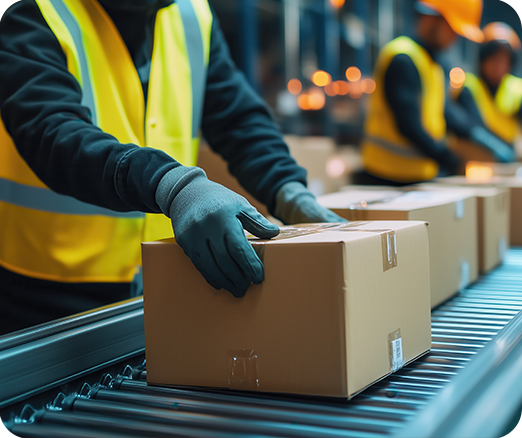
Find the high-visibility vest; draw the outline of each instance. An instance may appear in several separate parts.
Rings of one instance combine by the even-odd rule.
[[[56,36],[66,57],[68,69],[82,87],[82,103],[92,113],[92,123],[124,144],[130,143],[162,150],[184,165],[196,165],[199,132],[209,56],[212,15],[207,0],[180,0],[158,11],[156,18],[146,114],[142,85],[130,55],[115,25],[97,0],[36,0],[44,19]],[[65,282],[131,282],[141,265],[140,242],[172,236],[172,227],[168,217],[137,212],[123,213],[101,208],[52,191],[39,179],[20,156],[13,142],[0,120],[0,265],[9,270],[33,278]]]
[[[395,116],[386,99],[384,87],[385,74],[395,56],[405,54],[410,57],[418,71],[421,79],[422,91],[420,108],[422,125],[428,134],[438,141],[444,140],[446,133],[446,123],[444,115],[445,97],[445,82],[443,69],[433,59],[425,49],[408,37],[402,36],[385,45],[379,54],[374,73],[374,79],[376,83],[375,92],[370,96],[369,107],[365,127],[365,135],[361,146],[364,166],[367,172],[375,176],[389,180],[404,183],[430,180],[438,174],[439,167],[436,161],[426,156],[407,138],[399,131]]]
[[[508,144],[512,144],[515,140],[519,132],[519,114],[522,102],[522,79],[511,75],[506,75],[502,80],[494,97],[484,80],[471,73],[467,72],[464,87],[469,90],[478,108],[485,126],[497,136]]]

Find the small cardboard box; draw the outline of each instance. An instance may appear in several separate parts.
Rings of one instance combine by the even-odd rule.
[[[426,183],[414,187],[415,190],[423,190],[438,191],[442,190],[459,191],[465,194],[470,194],[476,196],[477,200],[478,236],[479,271],[484,274],[501,264],[504,259],[505,254],[509,240],[509,192],[506,188],[496,187],[497,188],[490,187],[476,188],[457,186],[454,187],[431,183]]]
[[[210,287],[174,240],[143,243],[144,309],[148,385],[182,385],[351,398],[360,391],[428,351],[431,345],[428,240],[426,222],[367,222],[356,224],[322,224],[302,227],[285,227],[278,238],[267,241],[254,240],[250,242],[264,260],[265,280],[261,285],[252,285],[243,298],[237,299],[224,290],[217,291]]]
[[[345,218],[349,220],[421,220],[429,223],[430,264],[431,276],[431,306],[435,307],[478,278],[478,258],[476,198],[470,194],[466,195],[446,192],[415,192],[403,193],[390,190],[351,190],[323,196],[319,198],[319,203]]]
[[[518,246],[522,245],[522,178],[512,177],[495,176],[490,178],[471,178],[455,176],[453,177],[439,178],[435,181],[439,184],[456,185],[470,187],[500,187],[507,188],[510,193],[509,207],[510,209],[510,229],[509,234],[510,238],[509,243],[514,246]]]

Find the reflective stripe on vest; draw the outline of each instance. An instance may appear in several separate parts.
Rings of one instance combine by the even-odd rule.
[[[485,125],[490,131],[509,144],[513,143],[519,131],[518,122],[518,114],[520,110],[522,99],[522,80],[510,75],[504,77],[494,98],[484,80],[471,73],[466,73],[466,77],[465,86],[469,91],[476,104]]]
[[[422,154],[398,129],[395,117],[386,99],[384,87],[384,78],[390,64],[394,57],[400,54],[405,54],[410,57],[419,74],[422,88],[421,111],[421,121],[424,128],[435,140],[440,141],[446,137],[446,124],[444,116],[445,94],[445,81],[442,67],[433,60],[427,51],[408,37],[399,37],[387,44],[382,50],[377,61],[374,74],[376,89],[370,98],[368,114],[365,125],[365,134],[362,144],[362,151],[364,167],[370,173],[381,178],[399,182],[413,182],[429,180],[435,177],[438,172],[438,162]]]
[[[128,143],[160,149],[185,165],[195,165],[210,45],[212,14],[206,0],[181,0],[157,11],[146,115],[142,88],[136,69],[124,43],[114,24],[97,0],[36,0],[44,19],[56,36],[66,57],[68,70],[77,80],[82,90],[81,104],[90,110],[92,123],[124,144]],[[0,241],[0,265],[20,274],[53,281],[76,282],[131,282],[140,263],[140,241],[173,236],[170,220],[163,215],[145,215],[140,212],[117,212],[91,205],[49,190],[20,157],[0,119]]]

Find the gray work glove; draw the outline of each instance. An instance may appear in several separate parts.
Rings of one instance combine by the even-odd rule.
[[[297,182],[289,182],[282,186],[276,195],[275,216],[286,224],[310,223],[325,222],[347,222],[346,219],[342,218],[328,209],[320,205],[313,194],[301,183]]]
[[[210,285],[217,289],[225,288],[236,297],[243,297],[251,283],[260,284],[264,278],[264,266],[245,236],[244,229],[256,236],[265,239],[274,237],[279,234],[279,228],[265,219],[247,200],[234,192],[207,179],[205,172],[201,168],[180,166],[170,171],[161,179],[156,192],[156,201],[162,212],[171,219],[176,240],[181,247]]]

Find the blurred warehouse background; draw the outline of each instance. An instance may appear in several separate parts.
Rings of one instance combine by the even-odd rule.
[[[414,0],[209,0],[219,18],[234,59],[252,85],[270,105],[284,133],[301,136],[325,136],[333,138],[337,145],[357,145],[360,141],[368,98],[376,86],[371,78],[375,61],[382,46],[399,35],[412,35],[415,24]],[[447,72],[448,84],[454,87],[461,87],[463,80],[460,69],[474,72],[477,65],[478,45],[461,38],[450,51],[446,52],[441,60]],[[522,36],[520,18],[510,6],[499,0],[484,0],[483,25],[493,21],[504,21],[510,25]],[[522,72],[522,62],[519,58],[514,74],[520,76]]]

